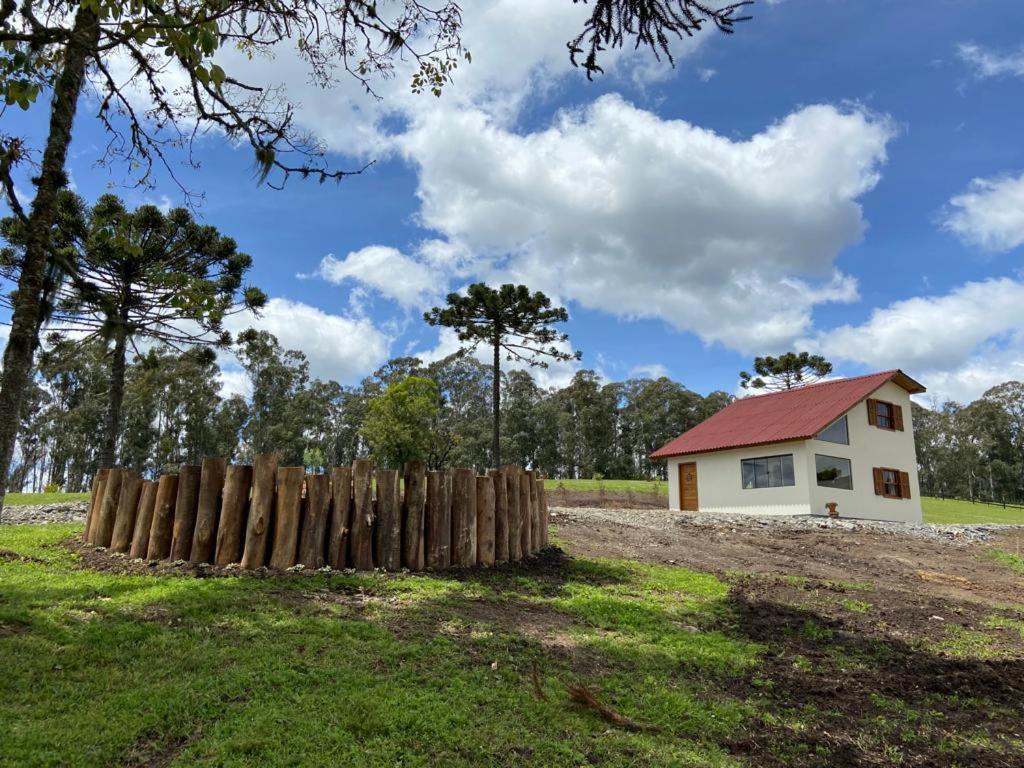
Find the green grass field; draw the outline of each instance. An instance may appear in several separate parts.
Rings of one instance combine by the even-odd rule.
[[[5,497],[4,504],[14,506],[40,504],[48,504],[62,502],[85,501],[89,499],[89,493],[8,493]]]
[[[934,524],[980,524],[987,523],[1024,525],[1024,509],[987,504],[927,497],[922,497],[923,521]]]

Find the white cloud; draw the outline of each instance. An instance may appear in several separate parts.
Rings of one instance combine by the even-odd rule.
[[[703,82],[708,82],[717,74],[717,70],[710,68],[702,68],[698,69],[698,78]]]
[[[745,141],[736,141],[682,121],[663,120],[614,96],[604,96],[584,110],[562,113],[549,129],[521,136],[500,126],[479,110],[419,119],[401,141],[404,154],[420,168],[421,223],[443,235],[454,249],[475,254],[477,274],[491,280],[514,280],[620,316],[662,318],[676,327],[745,352],[781,347],[809,329],[814,304],[856,299],[856,280],[835,270],[832,260],[846,246],[861,239],[865,226],[857,198],[876,185],[893,128],[889,120],[858,109],[820,105],[803,108]]]
[[[968,244],[994,251],[1007,251],[1024,244],[1024,173],[1016,177],[979,178],[973,179],[967,191],[950,199],[950,209],[944,217],[943,226]]]
[[[655,379],[663,377],[669,377],[670,374],[668,368],[664,364],[658,363],[635,365],[629,372],[630,377]]]
[[[332,284],[340,285],[349,280],[362,284],[407,308],[418,307],[428,303],[439,294],[438,285],[438,275],[424,265],[394,248],[382,246],[370,246],[350,253],[342,260],[329,255],[322,259],[316,274]]]
[[[341,383],[353,383],[386,360],[391,340],[368,320],[330,314],[306,304],[282,298],[271,298],[257,319],[247,315],[233,315],[226,324],[234,334],[251,327],[272,333],[284,348],[302,351],[309,360],[311,374],[316,377],[335,380]],[[222,387],[230,383],[225,376],[222,380]]]
[[[244,371],[236,367],[230,367],[230,362],[222,358],[220,362],[221,367],[218,379],[220,386],[220,393],[222,397],[227,398],[235,395],[239,395],[247,399],[252,396],[252,389],[251,382]]]
[[[834,360],[854,361],[876,369],[900,368],[922,381],[936,398],[969,400],[977,397],[989,386],[1024,375],[1024,281],[1008,278],[967,283],[943,295],[905,299],[874,310],[868,320],[860,325],[846,325],[817,334],[815,338],[802,343]]]
[[[978,78],[988,78],[1006,75],[1024,77],[1024,49],[1008,54],[1001,54],[984,48],[974,43],[962,43],[957,46],[958,56],[971,67]]]

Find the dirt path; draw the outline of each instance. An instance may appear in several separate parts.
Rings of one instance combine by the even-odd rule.
[[[826,581],[868,582],[880,589],[998,605],[1009,603],[1024,604],[1024,577],[991,558],[991,550],[997,547],[1008,552],[1024,551],[1024,528],[1010,529],[988,542],[964,543],[865,531],[777,529],[775,525],[754,526],[686,521],[684,525],[661,510],[630,510],[616,523],[614,516],[581,509],[557,509],[553,518],[560,538],[570,553],[589,556],[616,557],[671,564],[720,573],[739,571],[760,574],[799,576]]]

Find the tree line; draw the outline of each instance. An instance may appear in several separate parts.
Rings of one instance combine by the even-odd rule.
[[[117,463],[148,477],[215,454],[240,463],[268,450],[280,453],[282,462],[317,471],[369,455],[384,466],[396,466],[409,457],[395,451],[413,434],[419,454],[431,469],[464,465],[482,471],[493,466],[493,368],[462,352],[428,364],[415,357],[394,358],[353,387],[312,377],[306,357],[300,351],[283,349],[273,334],[252,330],[240,334],[232,350],[244,374],[247,395],[221,393],[218,357],[209,346],[177,351],[163,344],[133,356],[126,366],[121,431],[116,447]],[[705,397],[666,377],[609,382],[591,370],[580,370],[565,387],[544,388],[525,370],[502,371],[501,452],[503,462],[540,468],[551,477],[663,478],[665,464],[647,459],[650,452],[728,404],[730,395],[716,391]],[[103,339],[83,343],[54,336],[41,353],[22,420],[11,475],[11,489],[85,491],[100,463],[102,447],[96,436],[103,433],[109,395],[109,350]]]

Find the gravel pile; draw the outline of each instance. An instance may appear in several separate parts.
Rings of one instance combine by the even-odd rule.
[[[745,529],[769,529],[775,531],[833,530],[871,532],[896,536],[908,536],[931,540],[964,543],[987,540],[1005,530],[1024,530],[1024,526],[990,524],[954,525],[938,525],[847,519],[832,519],[822,516],[766,516],[735,514],[703,513],[695,514],[668,510],[577,508],[557,507],[550,510],[552,521],[566,520],[583,523],[590,521],[614,523],[664,532],[679,528]]]
[[[5,506],[0,514],[0,524],[24,524],[84,522],[89,502],[82,501],[40,505],[21,505]]]

